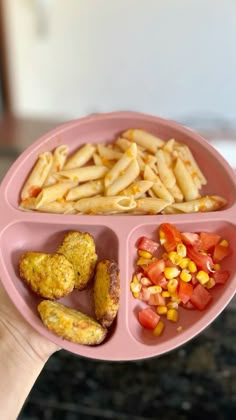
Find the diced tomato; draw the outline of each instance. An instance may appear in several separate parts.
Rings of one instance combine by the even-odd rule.
[[[227,270],[217,270],[219,271],[215,271],[212,275],[212,276],[214,279],[216,284],[225,284],[229,278],[230,274],[231,273]]]
[[[144,270],[148,277],[153,283],[157,284],[156,282],[158,281],[159,277],[160,274],[164,272],[165,266],[165,261],[162,259],[157,259],[145,267]]]
[[[187,248],[187,255],[190,259],[194,261],[196,265],[205,271],[208,272],[212,270],[213,264],[212,258],[208,255],[204,255],[204,254],[200,252],[190,245],[188,245]]]
[[[163,289],[167,289],[168,280],[166,278],[164,274],[165,273],[160,273],[159,276],[156,277],[154,282],[152,282],[156,285],[157,285],[161,286]]]
[[[152,306],[157,306],[162,305],[160,306],[165,306],[166,302],[165,303],[165,298],[159,293],[154,293],[156,294],[151,294],[149,299],[147,303]]]
[[[145,328],[150,329],[154,329],[159,321],[160,320],[160,316],[150,308],[146,308],[138,312],[138,319],[141,325]]]
[[[147,287],[143,286],[141,289],[140,294],[140,299],[146,302],[148,302],[149,299],[151,294],[150,293],[150,292]]]
[[[190,310],[195,309],[195,306],[189,301],[184,304],[183,305],[184,308]]]
[[[207,252],[213,249],[215,245],[219,242],[221,238],[219,234],[208,232],[201,232],[200,235],[201,244],[201,248],[202,250]]]
[[[189,282],[185,282],[180,279],[179,281],[178,296],[184,304],[188,302],[193,292],[193,285]]]
[[[167,252],[174,251],[176,248],[177,244],[181,242],[181,234],[175,226],[169,223],[162,223],[159,228],[159,232],[161,240],[162,239],[164,239],[163,244],[163,246]]]
[[[223,246],[219,244],[217,244],[214,249],[213,256],[213,260],[215,263],[219,263],[220,262],[231,253],[231,251],[229,247]]]
[[[160,245],[156,242],[153,241],[148,238],[143,236],[143,237],[140,238],[137,244],[137,248],[141,250],[146,251],[152,254],[154,254],[156,252]]]
[[[198,284],[194,289],[192,294],[190,298],[190,302],[198,309],[203,311],[210,302],[212,298],[212,297],[208,290],[205,288],[200,284]]]
[[[200,249],[201,244],[199,236],[197,233],[187,232],[182,232],[181,235],[182,242],[186,245],[191,245],[195,247],[196,249]]]

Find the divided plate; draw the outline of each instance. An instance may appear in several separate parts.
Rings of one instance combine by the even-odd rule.
[[[213,231],[220,234],[229,241],[232,249],[236,250],[236,179],[234,171],[224,159],[209,143],[196,133],[174,122],[144,114],[128,112],[119,112],[107,114],[100,114],[73,121],[60,126],[48,133],[23,152],[10,169],[2,182],[0,189],[0,273],[3,284],[12,301],[29,324],[41,334],[65,349],[82,356],[104,360],[136,360],[160,355],[181,345],[199,333],[215,319],[230,301],[236,291],[235,254],[227,258],[227,267],[222,264],[223,268],[229,269],[232,273],[226,285],[215,289],[213,301],[205,311],[189,311],[180,309],[180,321],[176,324],[167,323],[162,337],[153,337],[151,332],[142,330],[137,319],[137,310],[144,304],[133,298],[129,288],[137,253],[135,247],[138,237],[145,235],[156,240],[159,223],[167,222],[173,223],[182,231]],[[202,190],[202,195],[214,194],[226,197],[228,204],[224,209],[216,212],[168,215],[109,215],[63,215],[21,211],[18,206],[20,191],[26,178],[41,152],[54,150],[60,144],[68,144],[70,153],[86,143],[110,142],[116,139],[121,132],[131,128],[142,128],[166,140],[173,138],[189,146],[208,182]],[[95,239],[99,260],[103,258],[113,258],[119,263],[121,284],[120,309],[104,343],[94,347],[80,345],[61,339],[50,332],[43,326],[36,309],[40,299],[30,291],[20,280],[17,267],[20,254],[29,250],[49,253],[54,252],[66,232],[76,230],[91,233]],[[92,289],[82,292],[74,291],[60,302],[93,315]],[[177,325],[183,326],[182,332],[176,333]]]

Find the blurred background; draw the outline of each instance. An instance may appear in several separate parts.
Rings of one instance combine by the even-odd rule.
[[[21,151],[48,130],[65,121],[93,113],[126,110],[140,111],[173,119],[197,130],[219,150],[232,166],[236,169],[236,58],[235,51],[236,29],[235,21],[236,11],[236,0],[177,0],[83,0],[0,0],[0,180]],[[135,363],[109,364],[81,359],[62,351],[51,358],[37,382],[20,416],[20,420],[79,419],[174,419],[199,418],[199,406],[204,418],[212,414],[215,419],[232,419],[236,405],[236,372],[235,305],[234,300],[219,319],[203,334],[181,349],[161,358]]]

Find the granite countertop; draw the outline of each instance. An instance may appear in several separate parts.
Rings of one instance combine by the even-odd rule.
[[[96,361],[79,357],[64,351],[59,352],[51,357],[37,381],[18,420],[78,420],[98,419],[141,420],[148,419],[169,420],[202,419],[226,420],[235,418],[236,399],[236,311],[225,310],[204,333],[195,338],[185,345],[161,357],[134,362],[110,362]]]

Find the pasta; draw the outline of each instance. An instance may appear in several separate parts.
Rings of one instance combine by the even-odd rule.
[[[40,154],[20,193],[20,208],[24,211],[32,211],[63,214],[151,214],[167,214],[201,212],[219,210],[228,203],[225,199],[216,195],[201,196],[201,190],[207,181],[192,153],[188,146],[172,138],[165,141],[152,134],[140,129],[130,129],[122,133],[112,143],[84,144],[70,155],[68,145],[59,145],[53,152],[47,151]]]

